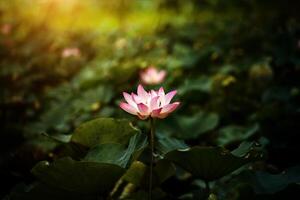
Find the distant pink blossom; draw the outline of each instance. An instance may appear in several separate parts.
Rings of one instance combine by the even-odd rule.
[[[77,48],[67,48],[63,49],[62,53],[62,57],[65,58],[74,56],[72,57],[79,57],[80,55],[80,50]]]
[[[165,70],[159,70],[153,66],[151,66],[145,69],[140,72],[140,78],[142,82],[143,83],[149,85],[154,85],[159,84],[163,82],[167,74]]]
[[[11,33],[12,28],[11,24],[3,24],[0,29],[1,29],[1,33],[4,35],[7,35]]]
[[[155,118],[161,118],[159,119],[165,118],[177,108],[181,104],[178,102],[170,103],[173,97],[174,97],[178,91],[174,90],[166,94],[165,93],[162,87],[157,91],[152,90],[148,92],[144,89],[142,85],[138,85],[137,94],[131,93],[131,95],[123,91],[123,95],[126,101],[120,103],[120,107],[125,111],[131,114],[136,115],[141,119],[144,120],[150,117]]]

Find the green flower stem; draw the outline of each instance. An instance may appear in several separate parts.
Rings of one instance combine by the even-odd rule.
[[[151,156],[150,165],[150,169],[149,186],[149,200],[152,200],[152,192],[153,176],[153,171],[154,155],[154,141],[155,129],[154,120],[151,116],[150,119],[150,129],[151,127],[149,140],[151,151]]]
[[[210,192],[210,188],[209,181],[205,180],[205,190],[207,193],[209,197]]]

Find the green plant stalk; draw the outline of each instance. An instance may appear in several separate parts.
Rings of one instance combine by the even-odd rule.
[[[149,185],[149,200],[152,200],[152,192],[153,176],[153,172],[154,156],[154,141],[155,129],[154,120],[151,116],[150,118],[150,135],[149,140],[151,152],[150,168]]]
[[[210,192],[210,188],[209,181],[205,180],[205,190],[209,197]]]

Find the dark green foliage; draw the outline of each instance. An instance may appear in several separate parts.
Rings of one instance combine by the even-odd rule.
[[[121,110],[118,105],[121,100],[123,91],[134,92],[139,82],[139,72],[150,64],[167,71],[167,78],[161,85],[168,91],[175,89],[179,92],[175,98],[182,103],[177,111],[165,119],[156,121],[154,182],[153,199],[186,199],[251,200],[285,199],[292,195],[299,195],[299,168],[300,92],[300,28],[299,1],[262,0],[184,0],[130,1],[126,0],[96,1],[47,1],[40,3],[12,0],[0,4],[0,173],[2,186],[0,197],[7,195],[5,200],[65,199],[94,200],[124,197],[124,199],[142,200],[148,197],[149,162],[150,156],[147,144],[148,124]],[[64,50],[74,48],[80,51],[71,56],[64,56]],[[158,85],[146,89],[159,89]],[[209,181],[209,189],[205,185],[204,181]]]
[[[243,157],[239,157],[232,154],[227,150],[222,148],[206,147],[194,147],[190,149],[182,151],[177,150],[170,152],[166,155],[166,159],[170,160],[174,162],[184,169],[192,173],[195,177],[200,178],[206,181],[210,181],[218,179],[236,170],[247,163],[251,162],[257,159],[259,159],[262,157],[257,153],[251,152],[247,152],[247,156]]]
[[[53,187],[58,187],[58,188],[77,193],[84,194],[102,193],[108,191],[112,188],[114,184],[122,174],[125,171],[120,166],[105,163],[101,163],[85,161],[75,161],[70,158],[62,158],[50,164],[45,161],[38,163],[32,170],[32,172],[40,181]]]

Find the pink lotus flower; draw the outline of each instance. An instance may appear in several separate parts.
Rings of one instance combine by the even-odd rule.
[[[164,70],[160,70],[160,71],[156,68],[152,66],[149,67],[141,71],[140,76],[140,80],[141,78],[142,83],[149,85],[154,85],[162,83],[164,80],[166,75],[166,71]]]
[[[123,102],[120,103],[120,107],[127,112],[131,114],[136,115],[141,119],[144,120],[148,118],[148,117],[157,118],[161,118],[159,119],[165,118],[179,106],[180,102],[178,102],[170,103],[172,99],[175,95],[178,92],[175,90],[170,92],[166,94],[165,93],[163,88],[162,87],[157,91],[151,90],[150,92],[146,92],[143,87],[142,85],[139,85],[137,90],[137,94],[131,93],[131,95],[123,91],[123,95],[127,103]]]

